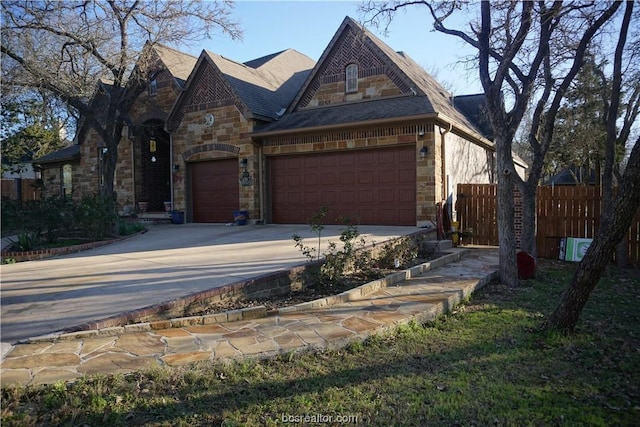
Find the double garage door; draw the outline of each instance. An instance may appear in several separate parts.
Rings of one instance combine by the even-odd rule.
[[[407,146],[379,149],[357,150],[325,153],[274,157],[269,157],[271,216],[271,222],[283,224],[308,224],[311,217],[323,206],[329,209],[326,224],[337,220],[341,217],[348,218],[355,224],[384,225],[403,225],[414,226],[416,222],[416,164],[415,147]]]

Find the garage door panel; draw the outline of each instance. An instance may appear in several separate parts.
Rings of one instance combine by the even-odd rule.
[[[301,158],[303,159],[300,163],[303,167],[305,169],[318,169],[321,165],[320,161],[321,159],[310,157],[305,157]]]
[[[398,222],[401,223],[407,223],[410,221],[415,221],[416,213],[415,209],[401,209],[397,211],[398,218]]]
[[[382,184],[388,184],[395,183],[397,179],[396,176],[396,171],[394,170],[381,170],[378,176],[378,182]]]
[[[358,184],[363,185],[373,185],[375,182],[375,172],[373,171],[363,171],[358,174]]]
[[[330,186],[335,184],[338,182],[336,174],[332,172],[328,172],[330,173],[322,173],[321,175],[320,182],[321,182],[323,186]]]
[[[189,164],[191,180],[191,193],[193,213],[193,221],[206,223],[227,222],[233,218],[233,211],[239,209],[239,197],[238,164],[236,159],[224,159],[220,160],[195,163]]]
[[[396,191],[390,190],[380,190],[378,193],[378,198],[380,202],[385,203],[394,203],[397,201],[396,198]]]
[[[318,186],[321,182],[321,180],[318,173],[311,170],[310,171],[310,172],[304,176],[303,180],[305,185],[305,186],[314,188]]]
[[[416,175],[415,170],[411,171],[407,170],[400,170],[399,172],[398,170],[397,181],[400,183],[415,183],[416,177]]]
[[[272,221],[276,223],[308,223],[309,219],[322,206],[329,207],[328,223],[341,217],[358,217],[361,224],[415,225],[416,188],[415,175],[415,147],[407,146],[326,153],[275,157],[269,159],[271,178],[271,194],[288,193],[304,193],[305,216],[287,207],[294,203],[293,199],[273,196],[271,200]],[[299,177],[300,171],[290,166],[301,163],[305,165],[304,178]],[[299,175],[294,179],[281,179],[291,175]]]
[[[326,190],[321,193],[321,202],[323,206],[329,206],[334,204],[338,198],[337,196],[338,192],[331,190]]]
[[[344,167],[356,167],[356,158],[348,156],[339,156],[338,153],[332,153],[334,154],[326,159],[331,159],[331,165],[327,164],[327,166],[335,167],[337,160],[339,166]],[[364,161],[364,159],[358,159]]]
[[[339,184],[344,185],[350,185],[354,184],[356,180],[356,176],[354,172],[350,171],[341,171],[339,175]]]
[[[304,194],[304,202],[307,206],[310,205],[317,205],[321,203],[321,197],[319,192],[307,192],[305,193]]]
[[[414,147],[410,147],[412,148],[409,150],[404,150],[397,152],[397,161],[403,163],[415,164],[416,154]]]
[[[415,201],[415,191],[403,190],[402,190],[398,192],[398,197],[397,201],[400,203],[410,203],[408,202],[414,203]]]
[[[358,192],[357,193],[357,202],[358,206],[367,206],[367,205],[371,207],[375,206],[376,197],[375,196],[374,191],[368,189],[366,190],[362,190]]]

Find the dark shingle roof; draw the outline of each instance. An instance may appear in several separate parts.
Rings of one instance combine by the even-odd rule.
[[[486,109],[486,98],[485,94],[474,94],[472,95],[463,95],[454,97],[454,107],[462,113],[480,132],[483,136],[493,141],[493,130],[488,117]]]
[[[426,97],[405,96],[386,99],[380,99],[355,103],[346,103],[337,105],[301,110],[287,114],[277,121],[268,124],[258,129],[257,132],[264,132],[289,129],[300,129],[309,127],[339,125],[377,120],[434,114],[434,109]]]
[[[214,63],[230,83],[236,93],[254,115],[269,120],[277,119],[279,111],[287,107],[300,88],[314,64],[313,60],[291,48],[284,51],[243,63],[236,62],[214,53],[205,51],[210,60]]]
[[[40,158],[33,160],[33,163],[39,164],[54,163],[76,160],[80,158],[80,145],[75,144],[46,155]]]
[[[573,186],[581,184],[592,185],[596,185],[596,175],[593,169],[589,170],[585,167],[578,167],[572,166],[562,170],[558,173],[544,182],[544,185],[573,185]],[[574,175],[581,181],[577,184]]]
[[[159,57],[173,77],[174,77],[180,86],[183,87],[188,77],[196,64],[198,58],[194,56],[160,44],[155,44],[154,48]]]

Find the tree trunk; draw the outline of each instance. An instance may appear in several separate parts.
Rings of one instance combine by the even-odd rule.
[[[108,146],[108,150],[105,156],[104,162],[104,166],[102,180],[102,185],[100,188],[100,192],[102,196],[106,197],[114,195],[114,185],[115,173],[117,162],[117,145],[109,144]]]
[[[628,232],[623,237],[621,242],[616,246],[616,265],[621,268],[627,267],[629,258],[628,247]]]
[[[505,141],[503,137],[496,137],[496,144],[498,179],[497,188],[497,214],[499,249],[499,261],[500,279],[502,283],[508,286],[517,286],[518,280],[516,258],[515,237],[514,214],[513,181],[512,174],[514,173],[510,147],[506,149],[500,146],[505,145],[510,146]]]
[[[632,220],[640,206],[640,137],[634,146],[617,195],[609,215],[603,215],[603,219],[599,230],[583,259],[580,263],[569,286],[564,292],[559,304],[550,317],[546,325],[546,330],[557,330],[568,333],[573,331],[591,292],[597,284],[606,267],[610,263],[614,249],[624,236],[628,229]]]
[[[531,185],[529,181],[526,181],[520,190],[522,194],[522,228],[520,249],[537,259],[536,232],[537,210],[536,185]]]

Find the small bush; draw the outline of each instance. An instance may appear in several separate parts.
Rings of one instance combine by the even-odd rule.
[[[119,221],[118,226],[119,235],[124,236],[131,235],[142,231],[146,228],[143,224],[136,222],[131,222]]]
[[[98,195],[84,197],[81,201],[76,211],[75,218],[76,224],[80,229],[82,235],[95,240],[102,240],[107,236],[112,235],[117,221],[117,215],[115,211],[115,206],[113,198]]]
[[[383,245],[382,249],[377,258],[378,265],[382,268],[396,268],[408,266],[412,264],[419,254],[418,246],[412,238],[405,236]]]
[[[31,251],[39,248],[44,242],[44,240],[41,233],[34,231],[26,231],[19,234],[15,240],[11,239],[9,240],[12,245],[14,250],[21,251]]]

